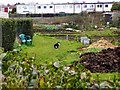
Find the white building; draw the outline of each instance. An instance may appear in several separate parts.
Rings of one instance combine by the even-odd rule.
[[[26,13],[34,14],[35,12],[35,5],[31,4],[21,4],[16,6],[16,10],[17,14],[28,14]]]
[[[62,13],[60,12],[69,13],[73,13],[74,11],[73,7],[74,9],[74,5],[69,3],[62,3],[60,4],[55,4],[55,13]]]
[[[84,3],[66,3],[50,4],[25,4],[17,5],[17,13],[20,14],[29,14],[27,13],[32,14],[51,14],[64,12],[65,13],[81,13],[82,11],[93,12],[107,12],[111,11],[111,9],[113,2],[102,2],[92,3],[88,3],[82,2]]]
[[[37,4],[35,5],[35,9],[34,9],[36,14],[46,14],[51,13],[51,14],[55,13],[54,8],[54,4]]]
[[[0,18],[9,18],[9,14],[6,12],[1,12],[0,10]]]

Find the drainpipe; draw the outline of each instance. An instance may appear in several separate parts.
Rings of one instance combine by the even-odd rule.
[[[36,12],[36,4],[34,4],[34,15]]]
[[[73,5],[73,14],[75,14],[75,2]]]

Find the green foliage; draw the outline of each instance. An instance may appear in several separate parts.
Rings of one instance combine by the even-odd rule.
[[[118,77],[114,76],[114,78],[105,82],[100,80],[100,78],[99,74],[94,75],[97,77],[96,79],[93,77],[91,72],[86,70],[80,63],[75,66],[76,65],[68,66],[61,65],[60,61],[57,68],[54,62],[51,62],[39,65],[34,64],[35,57],[30,57],[24,52],[20,50],[15,51],[7,52],[5,57],[3,59],[3,67],[2,72],[6,79],[3,79],[2,86],[2,88],[19,88],[17,87],[26,88],[30,88],[28,87],[37,88],[81,88],[85,89],[86,88],[93,89],[95,85],[98,89],[113,87],[115,88],[119,87],[118,81]],[[103,83],[108,86],[109,84],[110,86],[108,87],[102,86],[102,82]]]
[[[86,35],[90,38],[93,36],[119,36],[115,33],[112,33],[116,30],[105,29],[102,31],[95,30],[83,31],[81,35],[82,36],[86,36]]]
[[[116,2],[114,3],[113,4],[111,10],[111,11],[118,10],[119,12],[120,8],[120,4]]]
[[[13,8],[11,13],[14,14],[16,13],[16,8]]]
[[[20,51],[15,50],[13,51],[9,51],[7,52],[5,57],[3,58],[2,62],[3,63],[2,68],[3,75],[7,78],[6,79],[7,87],[6,85],[5,87],[3,83],[3,87],[12,88],[17,87],[15,88],[20,87],[22,87],[20,88],[25,87],[28,85],[29,79],[30,78],[32,77],[30,76],[32,72],[33,69],[32,68],[33,63],[34,59],[34,57],[27,57],[27,53],[24,53]],[[23,79],[24,77],[24,81]]]
[[[65,25],[64,28],[68,28],[79,29],[79,25],[78,24],[74,22],[70,22],[70,23],[67,24],[69,25]]]
[[[120,21],[116,20],[114,20],[110,22],[110,27],[115,27],[120,28]]]
[[[42,24],[38,24],[33,28],[39,28],[41,30],[57,30],[59,28],[57,26],[53,25]]]
[[[16,35],[16,21],[13,19],[3,19],[2,17],[1,21],[2,19],[2,47],[3,47],[5,51],[12,50],[13,48],[14,43]]]
[[[98,52],[102,50],[102,48],[91,48],[86,50],[85,50],[81,53],[93,52]]]
[[[115,33],[113,32],[117,30],[104,29],[103,31],[95,30],[90,30],[82,31],[79,35],[79,33],[74,34],[70,33],[71,34],[66,33],[68,34],[63,33],[55,34],[44,34],[44,36],[67,36],[65,35],[74,36],[86,36],[90,38],[94,37],[95,36],[118,36],[119,34],[119,32]],[[42,34],[41,33],[41,35],[42,35]]]
[[[4,53],[3,52],[3,50],[0,46],[0,54]]]
[[[28,18],[24,19],[20,18],[21,19],[16,19],[17,23],[16,30],[17,28],[17,35],[21,34],[22,33],[23,33],[32,37],[33,35],[33,26],[32,19]]]
[[[79,56],[77,52],[69,52],[72,51],[76,51],[76,48],[79,48],[82,44],[78,42],[75,41],[61,40],[54,38],[53,38],[46,36],[35,35],[33,38],[33,46],[28,47],[23,50],[24,51],[28,52],[29,55],[33,54],[32,53],[36,54],[36,59],[35,63],[39,65],[39,64],[51,61],[54,61],[59,60],[65,64],[65,63],[69,63],[74,60],[78,60],[79,58]],[[59,48],[58,49],[54,49],[53,45],[57,42],[60,42],[61,44]]]
[[[14,44],[16,37],[16,33],[18,35],[22,33],[23,33],[32,37],[33,35],[32,24],[32,20],[30,19],[4,19],[2,18],[0,19],[2,22],[1,26],[2,24],[2,46],[4,49],[4,51],[8,51],[13,49]]]

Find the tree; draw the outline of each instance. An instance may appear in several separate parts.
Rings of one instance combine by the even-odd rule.
[[[111,10],[112,11],[116,10],[120,11],[120,3],[116,2],[114,3],[113,4]]]
[[[16,13],[16,8],[13,8],[11,13],[13,14]]]

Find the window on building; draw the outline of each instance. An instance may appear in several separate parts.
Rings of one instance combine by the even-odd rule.
[[[105,5],[105,7],[108,7],[108,5]]]
[[[80,5],[77,5],[77,8],[80,8]]]
[[[48,7],[51,8],[53,8],[53,6]]]
[[[90,5],[90,7],[93,7],[93,5]]]
[[[87,5],[84,5],[84,8],[87,8]]]
[[[100,5],[100,9],[102,6],[103,5]]]
[[[66,5],[64,5],[63,7],[65,10],[66,6]]]
[[[72,5],[70,5],[69,8],[72,8]]]
[[[28,11],[22,11],[25,12],[30,12]]]
[[[44,9],[48,8],[46,7],[48,6],[44,6]]]
[[[41,6],[36,7],[39,9],[41,9]]]
[[[22,7],[25,9],[27,9],[27,7],[25,6]]]
[[[96,6],[99,7],[99,5]]]

